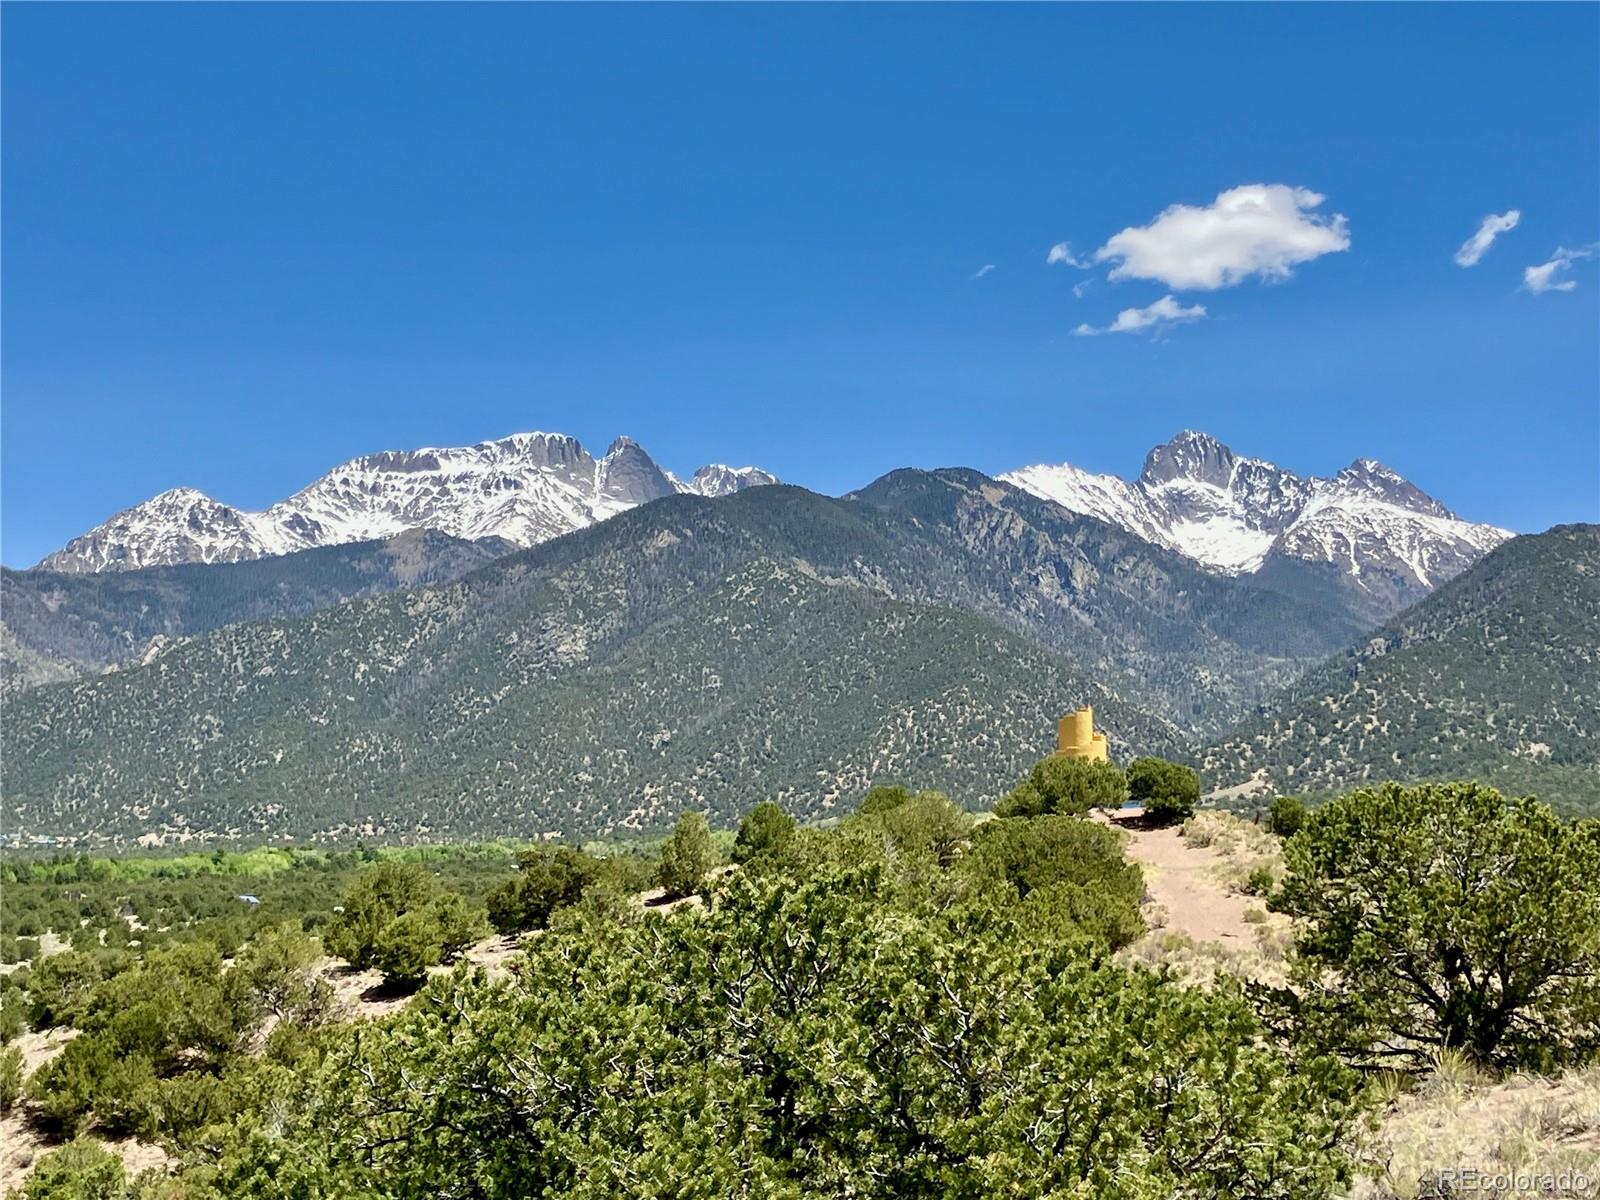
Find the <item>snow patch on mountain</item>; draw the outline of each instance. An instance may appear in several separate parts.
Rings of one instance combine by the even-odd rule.
[[[414,529],[430,528],[470,540],[496,536],[526,547],[587,526],[652,500],[680,492],[723,497],[750,486],[777,483],[776,477],[755,467],[702,466],[687,483],[663,471],[633,439],[619,437],[602,457],[593,457],[574,437],[533,431],[465,447],[382,452],[346,462],[290,497],[260,512],[243,511],[188,488],[173,489],[124,511],[39,562],[40,569],[88,572],[196,562],[227,562],[284,554],[314,547],[390,537]]]
[[[998,478],[1070,510],[1097,518],[1226,574],[1247,574],[1259,570],[1274,556],[1334,564],[1358,580],[1380,570],[1429,590],[1461,571],[1511,535],[1511,531],[1463,520],[1394,471],[1371,459],[1359,459],[1330,479],[1300,477],[1265,460],[1241,457],[1209,435],[1185,430],[1165,444],[1151,449],[1137,481],[1084,471],[1069,464],[1028,466]]]
[[[668,476],[679,491],[715,498],[730,495],[750,487],[776,484],[780,482],[775,475],[754,466],[732,467],[722,464],[710,464],[699,469],[690,480],[684,481]]]

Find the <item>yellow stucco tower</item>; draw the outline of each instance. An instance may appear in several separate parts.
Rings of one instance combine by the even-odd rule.
[[[1102,762],[1109,761],[1108,748],[1105,735],[1094,731],[1092,707],[1087,705],[1059,720],[1058,725],[1058,754]]]

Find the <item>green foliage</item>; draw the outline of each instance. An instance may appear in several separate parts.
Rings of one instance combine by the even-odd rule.
[[[23,1056],[19,1047],[12,1045],[0,1050],[0,1116],[8,1115],[22,1094],[25,1081],[25,1068]]]
[[[913,793],[906,787],[899,785],[876,785],[867,792],[858,808],[858,814],[864,816],[873,816],[889,811],[906,803],[912,799]]]
[[[1250,869],[1245,881],[1244,890],[1246,894],[1265,897],[1270,894],[1276,882],[1274,873],[1270,866],[1260,865]]]
[[[282,1021],[316,1024],[327,1018],[334,1003],[331,986],[318,970],[322,950],[318,942],[290,924],[260,931],[237,957],[226,978],[230,1001],[239,1009],[256,1008]]]
[[[853,823],[854,830],[881,838],[881,843],[898,855],[924,858],[939,867],[947,867],[956,861],[971,835],[973,818],[957,806],[942,792],[929,790],[916,793],[889,807],[880,807],[874,812],[858,816]]]
[[[1124,772],[1113,764],[1057,755],[1053,755],[1037,762],[1028,777],[995,807],[995,814],[1000,817],[1030,817],[1050,814],[1083,816],[1093,808],[1117,808],[1128,798],[1128,786]]]
[[[124,1200],[126,1179],[121,1158],[97,1143],[83,1138],[46,1154],[40,1159],[27,1181],[15,1195],[18,1200]]]
[[[70,1137],[90,1121],[109,1134],[180,1138],[255,1101],[249,1094],[226,1085],[267,1023],[275,1023],[274,1038],[281,1040],[324,1027],[334,1012],[331,987],[318,971],[320,947],[294,926],[266,929],[227,967],[215,945],[199,940],[151,950],[133,965],[94,984],[76,1009],[77,1036],[32,1076],[27,1089],[47,1125]]]
[[[468,1179],[481,1195],[888,1196],[1090,1195],[1111,1200],[1227,1195],[1283,1200],[1328,1198],[1349,1176],[1338,1143],[1351,1118],[1350,1081],[1327,1059],[1293,1060],[1264,1041],[1248,1007],[1234,994],[1176,987],[1156,973],[1120,968],[1033,897],[1055,895],[1057,883],[1018,893],[968,877],[967,859],[931,891],[900,886],[908,861],[872,823],[830,834],[801,831],[784,855],[806,860],[805,875],[737,872],[704,910],[685,909],[606,929],[603,938],[567,922],[529,945],[527,966],[502,983],[468,971],[431,981],[424,998],[391,1020],[343,1031],[300,1101],[274,1111],[272,1129],[241,1127],[221,1141],[212,1176],[218,1194],[392,1197],[452,1194]],[[1084,843],[1064,859],[1096,862],[1102,849]],[[910,806],[859,820],[879,823]]]
[[[679,819],[670,838],[661,851],[658,880],[668,898],[677,898],[693,894],[700,889],[706,875],[716,863],[708,822],[703,813],[686,811]]]
[[[31,1003],[29,1022],[35,1028],[42,1029],[78,1023],[96,985],[126,967],[128,957],[94,952],[70,951],[42,958],[31,970],[29,992]]]
[[[450,962],[486,929],[481,916],[458,895],[445,891],[419,863],[385,862],[362,874],[346,895],[337,918],[328,926],[323,939],[330,952],[344,958],[357,968],[377,967],[391,984],[418,983],[433,965]]]
[[[795,819],[774,802],[764,801],[755,806],[741,822],[735,842],[733,858],[736,863],[745,864],[759,858],[780,852],[793,837],[796,827]]]
[[[9,1044],[24,1032],[27,1026],[26,1015],[28,1004],[27,992],[20,987],[0,990],[0,1046]],[[7,977],[15,980],[15,975]]]
[[[69,1136],[92,1114],[109,1132],[130,1133],[143,1129],[145,1110],[157,1081],[182,1072],[216,1073],[222,1069],[264,1017],[265,1006],[225,969],[219,951],[210,943],[194,942],[150,952],[140,963],[93,986],[74,1021],[82,1033],[33,1075],[27,1088],[48,1123]]]
[[[64,1136],[75,1135],[92,1109],[103,1082],[117,1066],[117,1052],[108,1039],[85,1034],[70,1041],[61,1053],[35,1071],[29,1079],[26,1088],[29,1098],[37,1104],[43,1123]]]
[[[430,909],[418,908],[398,914],[376,930],[371,949],[369,964],[382,972],[387,982],[394,984],[416,984],[422,981],[430,968],[440,964],[443,958],[443,930]]]
[[[473,907],[459,894],[444,890],[430,907],[430,915],[439,930],[441,959],[445,963],[453,962],[462,952],[487,935],[488,927],[483,912]]]
[[[577,902],[558,909],[552,914],[550,928],[589,938],[604,938],[613,926],[638,924],[643,918],[643,911],[636,898],[636,888],[621,886],[614,871],[602,872],[598,881],[589,885]]]
[[[577,902],[585,890],[600,874],[600,860],[574,847],[559,844],[537,846],[518,855],[518,874],[486,897],[489,921],[497,932],[505,934],[547,927],[552,913],[558,909]]]
[[[1600,826],[1593,822],[1565,823],[1532,797],[1509,801],[1482,785],[1461,783],[1407,788],[1394,784],[1357,791],[1316,809],[1285,847],[1287,875],[1272,904],[1299,921],[1290,978],[1295,990],[1263,998],[1270,1011],[1310,1039],[1339,1049],[1358,1061],[1426,1063],[1440,1049],[1464,1052],[1481,1064],[1544,1067],[1590,1056],[1600,1047]]]
[[[1182,821],[1193,815],[1200,798],[1201,790],[1199,775],[1188,766],[1149,756],[1135,759],[1127,768],[1126,777],[1129,798],[1144,809],[1146,817],[1157,823],[1168,824]]]
[[[1273,799],[1268,809],[1267,818],[1267,827],[1269,832],[1286,839],[1295,835],[1304,825],[1307,818],[1308,810],[1304,802],[1296,796],[1280,795]]]
[[[151,952],[135,967],[115,976],[95,988],[78,1025],[82,1030],[107,1032],[121,1052],[147,1052],[161,1073],[196,1064],[214,1065],[235,1049],[241,1035],[256,1019],[254,1008],[235,1005],[223,984],[224,968],[221,954],[211,943],[195,942]]]
[[[1049,906],[1059,920],[1078,926],[1115,950],[1130,943],[1145,931],[1138,909],[1146,891],[1140,867],[1124,859],[1118,834],[1113,830],[1072,816],[1044,816],[1031,819],[996,819],[976,828],[972,850],[962,867],[976,877],[1002,879],[1014,889],[1019,899]]]

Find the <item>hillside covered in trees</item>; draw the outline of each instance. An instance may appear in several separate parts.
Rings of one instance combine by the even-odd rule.
[[[170,643],[236,622],[312,612],[348,600],[457,578],[510,548],[497,540],[469,541],[421,529],[381,541],[345,545],[244,562],[150,568],[138,571],[92,574],[0,569],[0,691],[9,694],[37,685],[93,675],[154,656]]]
[[[1214,740],[1199,756],[1208,790],[1244,784],[1313,794],[1364,780],[1472,775],[1574,804],[1596,791],[1594,527],[1575,526],[1511,543],[1369,637],[1352,614],[1203,570],[1134,536],[969,471],[897,471],[844,501],[774,486],[720,500],[675,496],[452,578],[490,550],[421,536],[407,558],[394,543],[327,550],[249,563],[63,579],[81,590],[51,592],[36,573],[11,578],[22,628],[58,630],[61,611],[105,654],[103,631],[139,612],[141,637],[174,613],[195,624],[286,602],[318,604],[352,588],[390,589],[408,574],[441,581],[288,619],[233,623],[151,653],[144,665],[12,696],[0,715],[13,829],[47,835],[472,837],[528,830],[584,836],[660,827],[691,807],[725,819],[761,797],[778,797],[804,816],[825,816],[848,791],[910,775],[992,802],[984,787],[1049,747],[1059,713],[1093,702],[1119,756],[1175,753],[1209,731]],[[1255,708],[1261,714],[1225,737],[1217,732]],[[330,560],[306,577],[311,553]]]
[[[724,500],[671,497],[528,551],[503,557],[459,580],[328,609],[306,618],[229,625],[112,676],[31,691],[4,706],[7,796],[17,829],[42,833],[348,834],[368,829],[402,837],[536,829],[575,834],[657,825],[694,806],[725,817],[763,796],[782,798],[802,814],[824,814],[835,796],[879,779],[911,776],[976,793],[1049,747],[1058,714],[1092,701],[1120,752],[1172,753],[1199,712],[1209,721],[1336,643],[1342,624],[1314,621],[1302,605],[1205,572],[1132,536],[965,471],[895,477],[867,498],[839,502],[786,486],[755,489]]]
[[[1372,780],[1476,776],[1512,792],[1531,791],[1571,809],[1600,813],[1600,525],[1569,525],[1506,542],[1461,576],[1297,682],[1260,717],[1206,749],[1200,759],[1210,784],[1220,787],[1260,777],[1280,791],[1328,792]]]

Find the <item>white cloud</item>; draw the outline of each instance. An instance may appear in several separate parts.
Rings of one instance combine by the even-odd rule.
[[[1288,278],[1293,267],[1329,253],[1345,251],[1351,244],[1344,215],[1325,217],[1312,212],[1326,197],[1310,190],[1278,184],[1250,184],[1223,191],[1210,206],[1172,205],[1146,226],[1126,228],[1109,239],[1095,254],[1095,261],[1116,263],[1108,278],[1154,279],[1176,290],[1209,290],[1236,285],[1254,276],[1276,280]]]
[[[1464,268],[1472,267],[1478,263],[1500,234],[1515,229],[1520,219],[1520,210],[1512,209],[1501,215],[1491,214],[1484,217],[1477,231],[1459,248],[1454,257],[1455,264]]]
[[[1200,305],[1184,307],[1170,294],[1143,308],[1129,308],[1121,311],[1110,325],[1100,329],[1083,323],[1074,330],[1075,336],[1095,336],[1106,333],[1131,333],[1143,331],[1159,331],[1173,325],[1203,319],[1206,315],[1206,308]]]
[[[1075,298],[1081,299],[1092,284],[1094,280],[1086,279],[1075,285],[1072,290]]]
[[[1072,253],[1070,243],[1064,241],[1053,245],[1047,255],[1047,265],[1065,264],[1080,269],[1090,269],[1093,263],[1079,258]]]
[[[974,280],[982,278],[996,269],[995,263],[982,265],[970,278]]]
[[[1576,281],[1561,276],[1574,262],[1593,257],[1597,248],[1594,244],[1576,249],[1558,248],[1549,260],[1542,264],[1527,267],[1524,272],[1524,288],[1535,295],[1552,291],[1567,292],[1575,289]]]

